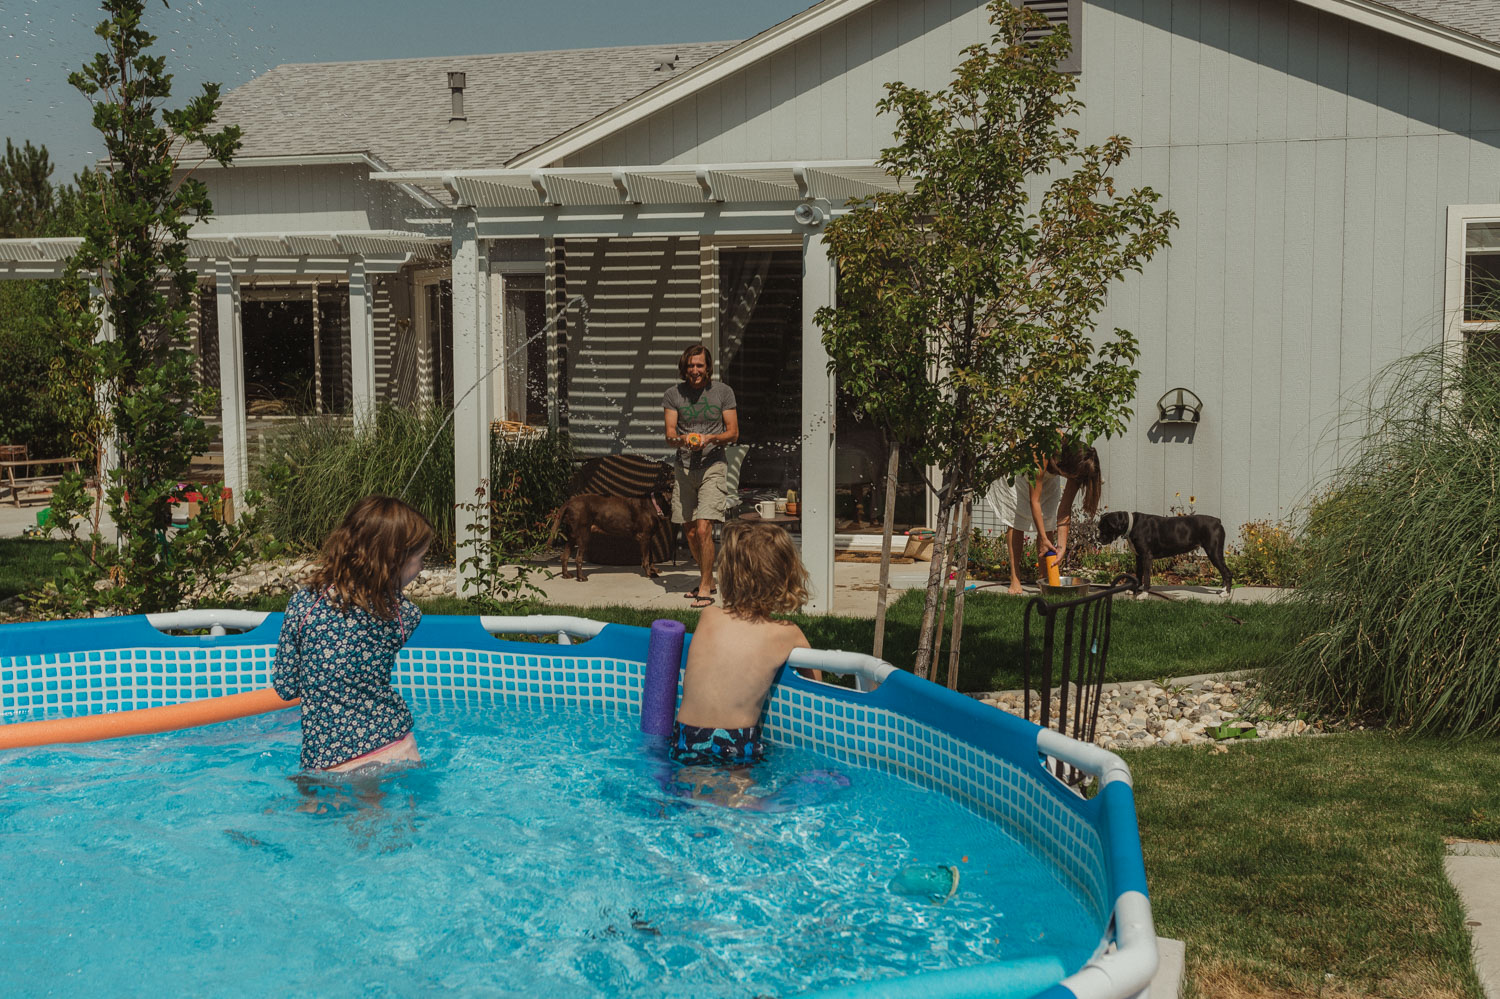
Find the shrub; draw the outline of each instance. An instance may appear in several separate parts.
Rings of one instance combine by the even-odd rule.
[[[514,525],[515,542],[529,549],[545,543],[551,514],[568,499],[567,487],[574,471],[574,455],[571,440],[565,431],[549,431],[545,434],[528,437],[507,437],[497,433],[491,437],[491,497],[508,497],[504,517]]]
[[[1376,379],[1370,402],[1356,416],[1357,445],[1348,463],[1333,476],[1329,491],[1310,511],[1300,586],[1291,601],[1304,636],[1267,677],[1269,693],[1339,716],[1376,719],[1415,732],[1495,734],[1500,727],[1500,550],[1500,366],[1472,355],[1465,365],[1436,349],[1398,362]]]
[[[451,557],[454,547],[453,428],[445,410],[436,407],[418,410],[384,405],[367,427],[356,431],[343,424],[313,417],[303,418],[267,438],[251,479],[263,494],[262,525],[275,539],[296,550],[318,549],[357,499],[374,493],[402,498],[426,516],[435,527],[432,554]]]
[[[1255,520],[1241,526],[1239,550],[1225,553],[1235,584],[1286,587],[1296,586],[1299,578],[1304,557],[1302,544],[1288,524],[1266,520]],[[1207,559],[1200,559],[1206,565]]]
[[[295,550],[317,550],[356,499],[375,493],[398,496],[428,517],[436,531],[431,554],[441,558],[454,556],[455,529],[453,468],[454,431],[446,409],[418,409],[388,406],[380,408],[370,426],[360,430],[315,417],[303,418],[267,438],[252,478],[264,495],[262,524],[273,537]],[[531,438],[507,441],[496,434],[491,443],[491,497],[509,497],[500,518],[503,537],[517,540],[523,551],[544,541],[549,514],[563,502],[572,472],[572,445],[566,433],[549,433]]]

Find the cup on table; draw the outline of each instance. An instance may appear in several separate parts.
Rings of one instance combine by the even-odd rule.
[[[762,519],[770,520],[777,514],[777,504],[772,500],[762,500],[757,505],[757,512]]]
[[[787,502],[785,498],[779,498],[775,500],[775,513],[778,515],[785,515],[787,508]]]

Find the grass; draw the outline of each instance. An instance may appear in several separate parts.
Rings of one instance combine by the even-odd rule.
[[[1204,603],[1116,600],[1107,677],[1111,681],[1152,680],[1266,666],[1283,646],[1286,616],[1275,604],[1220,605]],[[1018,689],[1022,684],[1020,652],[1025,599],[974,593],[966,601],[964,641],[960,661],[959,689],[966,692]],[[868,619],[805,615],[793,617],[814,647],[867,652],[873,647],[874,623]],[[535,605],[516,609],[515,613],[563,614],[644,627],[660,617],[680,620],[691,630],[696,626],[699,614],[687,608],[579,607],[563,605]],[[922,594],[909,590],[891,607],[884,657],[896,665],[909,665],[914,655],[921,620]],[[455,598],[418,601],[426,613],[472,614],[470,604]],[[266,597],[249,606],[263,610],[281,610],[286,597]],[[946,674],[946,652],[941,670]]]
[[[57,571],[54,555],[66,547],[66,542],[39,540],[14,537],[0,539],[0,600],[8,599],[40,585],[44,581],[55,578]]]
[[[1135,750],[1122,753],[1132,768],[1157,933],[1186,941],[1188,997],[1365,996],[1481,999],[1461,904],[1443,873],[1444,838],[1500,840],[1500,743],[1493,739],[1450,740],[1408,739],[1368,732],[1237,745],[1225,755],[1205,749]]]

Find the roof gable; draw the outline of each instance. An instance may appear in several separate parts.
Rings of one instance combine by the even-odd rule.
[[[823,0],[811,8],[717,54],[659,86],[544,141],[507,161],[509,168],[541,167],[562,163],[565,157],[603,140],[746,67],[813,36],[817,32],[872,5],[880,0]],[[1485,0],[1293,0],[1298,3],[1361,23],[1489,68],[1500,69],[1500,1]]]

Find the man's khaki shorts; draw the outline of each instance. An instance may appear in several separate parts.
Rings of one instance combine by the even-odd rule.
[[[675,485],[672,502],[672,519],[675,524],[698,520],[723,522],[729,505],[725,462],[719,461],[699,470],[689,470],[678,464],[674,464]]]

